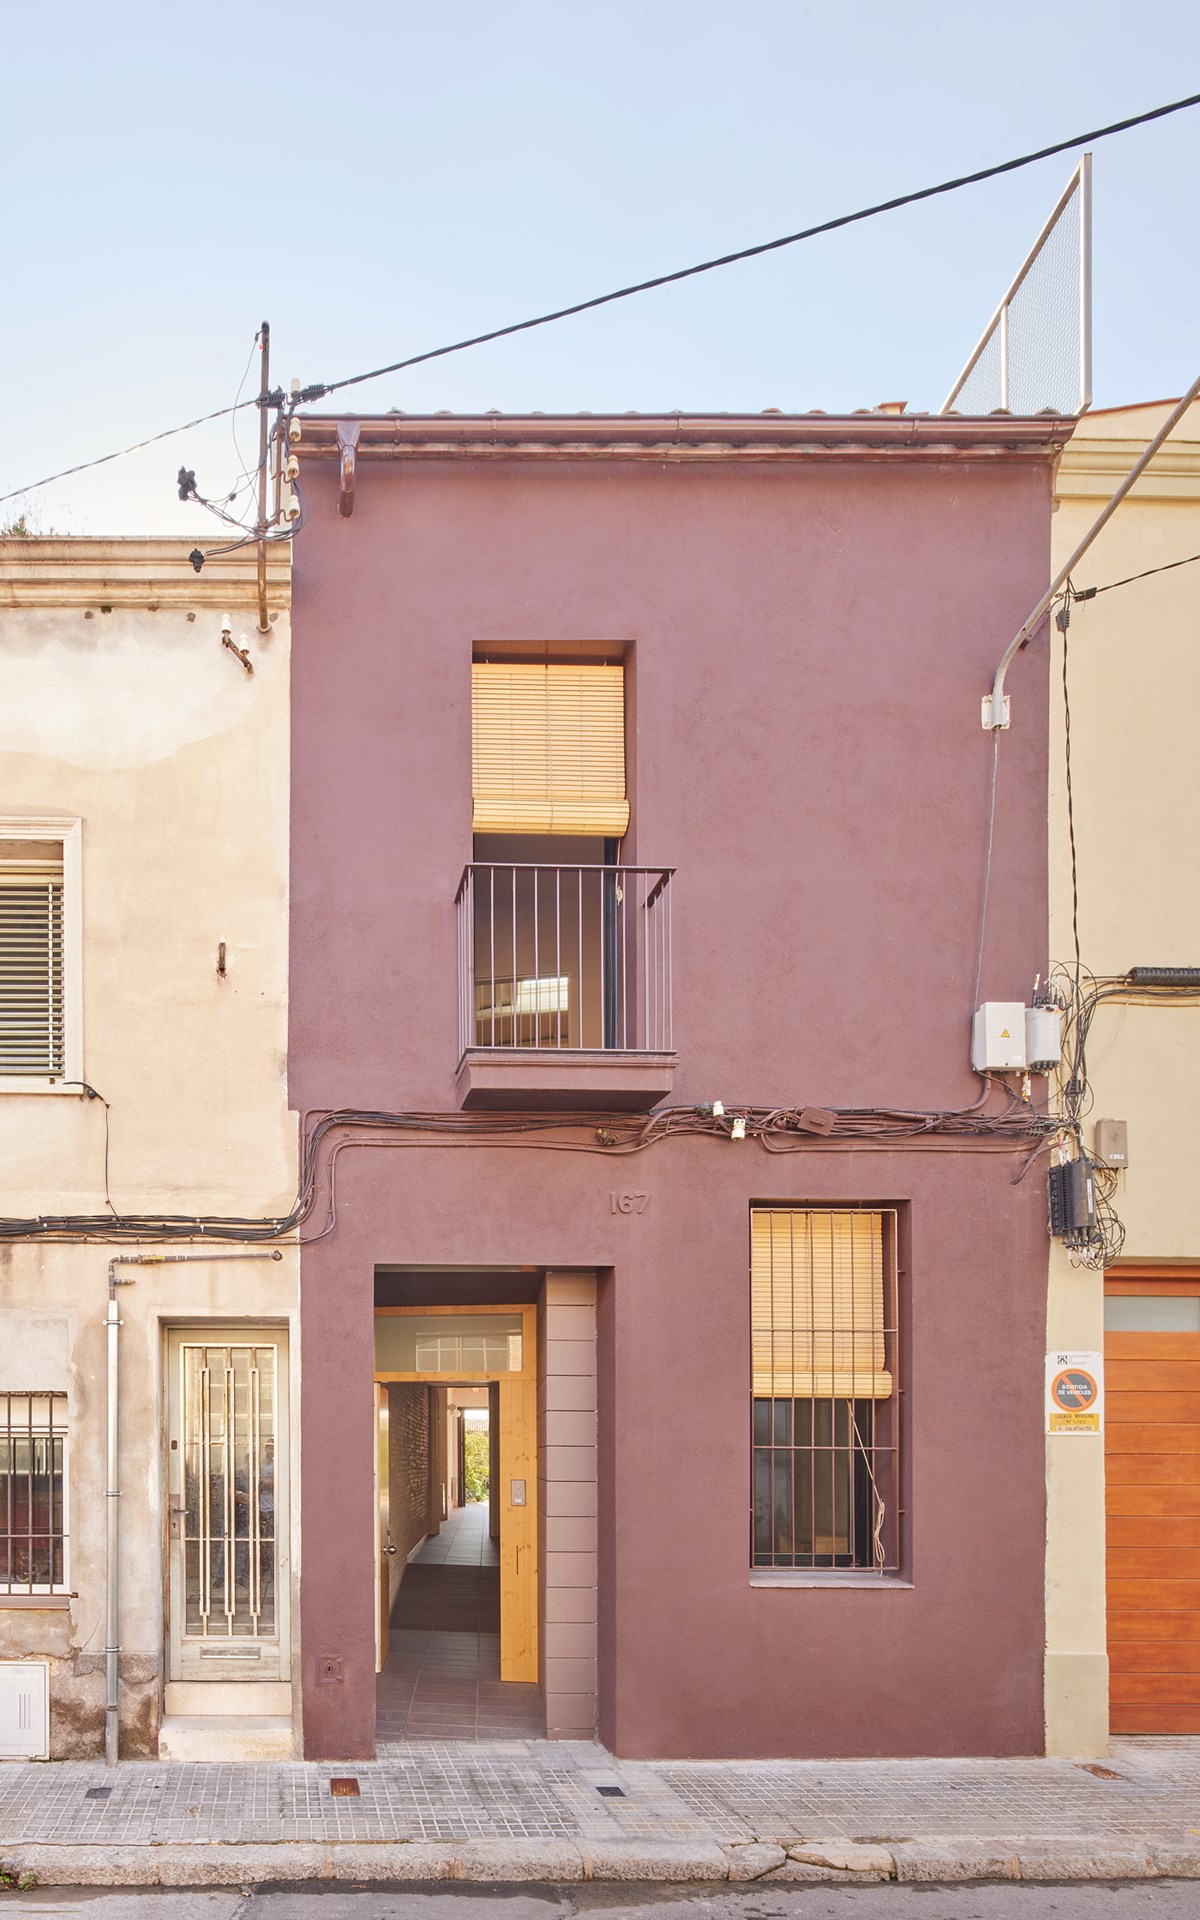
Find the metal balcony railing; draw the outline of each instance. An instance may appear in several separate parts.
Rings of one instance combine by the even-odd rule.
[[[672,1048],[671,869],[624,866],[570,866],[474,863],[465,869],[457,894],[460,1031],[460,1055],[473,1048],[669,1052]]]

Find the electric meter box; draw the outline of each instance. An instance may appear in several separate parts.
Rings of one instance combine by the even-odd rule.
[[[1043,1073],[1051,1071],[1058,1065],[1061,1058],[1063,1015],[1058,1006],[1034,1005],[1025,1009],[1026,1064],[1029,1068]]]
[[[1023,1070],[1027,1065],[1026,1044],[1026,1009],[1023,1003],[987,1002],[979,1007],[974,1016],[971,1055],[971,1065],[977,1072]]]

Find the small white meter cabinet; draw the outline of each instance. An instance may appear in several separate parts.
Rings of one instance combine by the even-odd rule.
[[[27,1660],[23,1661],[0,1661],[0,1759],[49,1759],[49,1667],[46,1661]]]

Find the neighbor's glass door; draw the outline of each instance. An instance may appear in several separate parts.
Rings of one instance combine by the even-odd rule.
[[[288,1597],[287,1342],[283,1328],[206,1328],[173,1330],[168,1337],[169,1676],[170,1680],[277,1680],[289,1678]]]

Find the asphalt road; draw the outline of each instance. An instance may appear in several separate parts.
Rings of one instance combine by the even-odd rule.
[[[1114,1885],[993,1885],[969,1887],[895,1886],[741,1889],[717,1891],[593,1884],[579,1887],[452,1888],[410,1891],[342,1886],[213,1891],[52,1889],[0,1893],[0,1920],[49,1920],[58,1915],[64,1920],[592,1920],[770,1920],[1051,1920],[1196,1920],[1200,1913],[1200,1883],[1155,1881]]]

